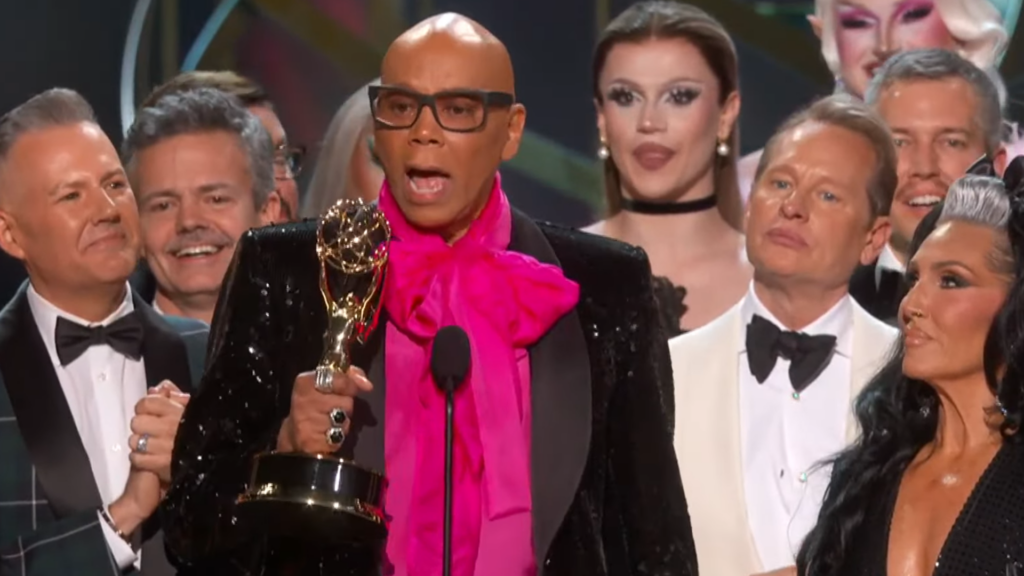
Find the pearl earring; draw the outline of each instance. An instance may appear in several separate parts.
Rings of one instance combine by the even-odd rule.
[[[719,156],[724,157],[728,156],[730,152],[730,148],[728,144],[724,141],[720,141],[716,147],[716,151]]]
[[[600,147],[598,148],[597,155],[600,160],[607,160],[610,156],[610,151],[606,145],[602,143]]]

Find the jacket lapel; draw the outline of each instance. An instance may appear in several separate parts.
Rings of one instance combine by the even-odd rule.
[[[133,293],[133,305],[144,327],[142,351],[148,388],[156,387],[162,380],[169,380],[185,393],[193,393],[193,385],[187,348],[181,336],[169,325],[147,304],[137,295]]]
[[[543,567],[550,546],[574,498],[588,458],[592,420],[592,395],[589,353],[577,312],[573,310],[561,318],[546,335],[530,348],[532,429],[531,442],[531,471],[534,547],[537,565]],[[509,249],[532,257],[543,263],[559,266],[558,259],[543,233],[528,217],[514,209],[511,240]]]
[[[739,369],[739,351],[743,349],[745,332],[741,315],[742,301],[698,333],[681,336],[669,342],[673,368],[676,412],[674,444],[685,490],[691,496],[688,500],[694,538],[702,570],[712,574],[751,574],[763,570],[750,532],[746,501],[740,432]],[[747,535],[739,548],[728,543],[736,543],[738,534]]]
[[[884,365],[892,351],[899,332],[895,329],[876,319],[854,301],[852,310],[853,330],[853,352],[851,360],[850,401],[846,431],[847,443],[854,443],[860,432],[853,408],[858,395]]]
[[[26,282],[0,315],[0,368],[21,434],[40,483],[55,515],[61,518],[101,506],[102,502],[91,468],[89,460],[52,362],[29,307]]]

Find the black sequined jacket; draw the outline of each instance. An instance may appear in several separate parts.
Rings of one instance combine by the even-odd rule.
[[[538,223],[514,212],[511,249],[562,267],[566,276],[581,285],[580,303],[530,349],[533,442],[531,447],[535,553],[542,576],[697,575],[697,565],[686,504],[674,454],[670,429],[673,392],[667,345],[652,293],[650,267],[642,251],[613,241],[569,229]],[[178,433],[173,458],[173,485],[168,495],[165,527],[169,552],[184,574],[265,574],[279,552],[274,546],[246,537],[245,527],[237,524],[235,499],[245,488],[253,455],[273,447],[280,424],[288,412],[292,382],[298,373],[313,369],[319,360],[326,317],[317,279],[319,264],[315,254],[315,222],[307,222],[249,232],[238,246],[214,322],[206,374],[199,392],[191,399]],[[354,459],[383,471],[383,337],[354,355],[354,363],[366,369],[375,389],[365,401],[379,417],[359,420],[360,405],[353,414]],[[318,571],[325,574],[374,573],[375,553],[351,548],[317,560]]]
[[[976,484],[956,519],[941,549],[932,576],[1024,576],[1024,443],[1006,441]],[[845,563],[837,572],[837,576],[877,576],[886,574],[889,551],[890,528],[902,476],[901,472],[884,484],[870,499],[863,523],[850,540]]]

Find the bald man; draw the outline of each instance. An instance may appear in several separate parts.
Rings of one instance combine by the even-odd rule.
[[[284,573],[438,575],[442,573],[445,401],[429,374],[430,350],[439,326],[457,325],[469,335],[472,368],[455,396],[455,500],[452,535],[452,574],[459,576],[551,576],[688,575],[697,573],[686,503],[670,441],[671,395],[667,349],[652,298],[649,263],[641,251],[612,241],[533,220],[510,207],[497,168],[518,152],[527,112],[515,97],[512,65],[504,45],[476,22],[447,13],[418,24],[395,41],[384,58],[380,85],[370,88],[377,151],[386,176],[379,203],[393,230],[380,326],[369,343],[355,352],[355,368],[318,388],[314,375],[327,322],[317,281],[316,223],[307,222],[284,229],[252,231],[243,239],[216,316],[209,372],[188,408],[176,441],[172,514],[165,516],[170,548],[183,571],[207,574]],[[246,487],[254,455],[267,450],[344,456],[387,473],[388,540],[381,550],[353,547],[324,551],[302,546],[316,537],[306,533],[288,541],[259,538],[274,527],[239,523],[235,499]]]

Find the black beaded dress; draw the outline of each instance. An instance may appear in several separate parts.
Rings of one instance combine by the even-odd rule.
[[[1024,576],[1024,443],[1008,442],[1003,445],[985,471],[965,503],[944,543],[932,576]],[[887,572],[889,531],[901,479],[901,473],[882,486],[872,498],[863,523],[852,539],[847,552],[845,565],[837,572],[838,576],[885,576]]]

